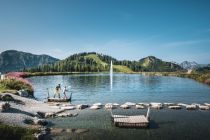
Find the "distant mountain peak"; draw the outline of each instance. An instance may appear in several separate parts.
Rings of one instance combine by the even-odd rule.
[[[191,70],[199,68],[199,64],[197,62],[193,61],[192,62],[188,61],[183,61],[180,65],[183,69],[190,70]]]
[[[0,72],[2,72],[19,71],[25,68],[34,67],[36,67],[40,65],[46,64],[53,63],[60,60],[47,55],[37,55],[25,52],[14,50],[7,50],[1,53],[0,54]]]

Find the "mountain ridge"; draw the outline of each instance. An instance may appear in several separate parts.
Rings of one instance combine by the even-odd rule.
[[[33,72],[98,72],[109,71],[110,63],[112,61],[114,66],[113,67],[115,72],[133,72],[150,71],[152,72],[157,71],[159,72],[164,71],[168,71],[166,72],[173,71],[182,70],[182,69],[179,65],[169,62],[163,61],[153,56],[149,56],[145,58],[143,58],[137,61],[122,60],[118,60],[110,56],[94,52],[85,52],[83,53],[73,54],[65,59],[57,62],[53,64],[40,66],[37,68],[33,68],[28,70],[28,71]]]
[[[14,50],[6,50],[8,51],[1,52],[0,55],[0,72],[4,73],[6,72],[15,71],[19,71],[25,68],[34,67],[45,64],[53,63],[59,60],[60,59],[55,58],[45,54],[39,55],[34,54],[26,52]]]

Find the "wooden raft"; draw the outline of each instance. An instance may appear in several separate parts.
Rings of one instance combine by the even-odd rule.
[[[54,98],[48,98],[47,101],[50,102],[70,102],[71,100],[71,98],[64,99]]]
[[[149,126],[149,113],[150,109],[148,108],[147,114],[146,116],[144,115],[127,116],[125,115],[112,115],[112,120],[115,126],[120,127],[136,128],[145,128]]]

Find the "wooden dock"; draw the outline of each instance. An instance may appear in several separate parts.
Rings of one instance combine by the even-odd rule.
[[[47,101],[50,102],[70,102],[71,100],[71,98],[64,99],[56,98],[48,98]]]
[[[147,113],[146,117],[145,115],[136,115],[132,116],[122,115],[113,115],[111,111],[112,120],[115,126],[120,127],[135,128],[145,128],[149,126],[149,115],[150,109],[149,107]]]

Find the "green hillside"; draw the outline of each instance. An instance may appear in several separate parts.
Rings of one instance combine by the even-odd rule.
[[[130,61],[126,60],[120,61],[110,56],[96,53],[94,52],[90,52],[88,53],[81,53],[72,55],[65,59],[57,62],[53,64],[42,65],[40,66],[28,69],[25,71],[34,72],[105,72],[109,71],[110,67],[110,62],[112,61],[113,62],[113,66],[114,72],[133,73],[131,72],[153,71],[163,72],[162,71],[166,72],[173,71],[182,70],[182,68],[178,65],[170,62],[166,62],[154,57],[155,56],[151,56],[138,60],[140,61]]]

